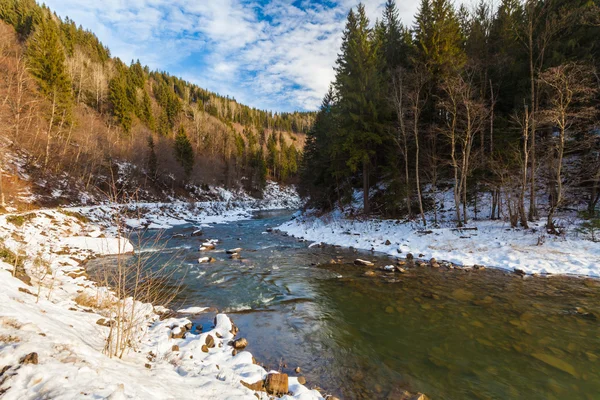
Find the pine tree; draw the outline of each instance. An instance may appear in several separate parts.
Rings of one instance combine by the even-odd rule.
[[[113,107],[113,113],[120,125],[126,133],[130,133],[133,120],[132,114],[134,109],[128,95],[127,88],[126,67],[121,63],[117,63],[117,69],[118,71],[116,75],[109,83],[109,98]]]
[[[340,126],[343,137],[342,149],[347,155],[347,165],[351,173],[355,173],[362,167],[363,206],[365,215],[370,212],[369,201],[369,178],[378,146],[383,142],[382,130],[378,114],[381,98],[380,76],[378,72],[378,48],[373,39],[373,35],[363,4],[358,4],[356,15],[353,11],[349,13],[342,44],[342,51],[337,61],[335,86],[339,100],[337,107],[340,113]]]
[[[56,115],[61,115],[68,123],[71,119],[71,110],[73,102],[71,88],[71,82],[65,64],[65,56],[64,49],[60,41],[58,28],[56,24],[53,20],[44,17],[37,25],[34,32],[28,41],[27,46],[27,59],[29,68],[32,74],[36,79],[40,87],[42,93],[49,98],[55,103]]]
[[[460,24],[453,7],[449,0],[422,0],[420,8],[416,18],[416,23],[414,28],[416,45],[421,62],[426,65],[431,75],[438,80],[442,80],[459,70],[466,63],[466,57],[464,51],[464,37],[460,27]]]
[[[193,170],[194,161],[194,154],[192,146],[187,135],[183,126],[181,126],[176,136],[174,146],[174,151],[176,159],[184,169],[185,175],[189,178]]]

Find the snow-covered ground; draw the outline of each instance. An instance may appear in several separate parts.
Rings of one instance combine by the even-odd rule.
[[[89,256],[133,251],[132,245],[124,238],[114,237],[114,230],[104,229],[111,226],[112,208],[107,206],[77,209],[96,220],[91,222],[72,214],[73,210],[39,210],[17,216],[0,215],[0,247],[19,255],[31,280],[30,285],[12,276],[13,265],[0,260],[0,396],[4,399],[72,399],[89,398],[126,399],[170,399],[190,397],[205,399],[271,399],[265,392],[252,390],[241,383],[253,384],[266,378],[268,371],[254,363],[251,353],[241,350],[235,355],[230,341],[234,338],[232,322],[225,314],[217,314],[214,328],[205,332],[187,331],[184,338],[178,338],[191,324],[187,318],[158,319],[161,308],[137,302],[134,308],[142,319],[132,348],[122,359],[109,357],[103,352],[110,329],[102,319],[110,320],[110,312],[80,300],[112,295],[86,277],[80,263]],[[237,208],[232,205],[186,209],[186,204],[180,203],[151,209],[137,219],[165,227],[189,220],[199,223],[245,218],[255,205]],[[324,398],[318,392],[299,384],[297,377],[289,377],[289,394],[280,398],[308,400]],[[192,314],[204,311],[200,306],[180,311]],[[272,334],[265,331],[265,341]],[[214,347],[204,345],[214,340]]]
[[[151,203],[139,202],[117,205],[111,204],[81,207],[72,207],[67,210],[82,214],[106,229],[114,231],[116,225],[117,217],[121,224],[132,229],[168,229],[174,226],[192,223],[200,226],[204,224],[229,222],[251,217],[252,212],[263,210],[288,209],[298,209],[301,205],[301,200],[293,187],[284,187],[269,181],[264,191],[263,199],[256,199],[221,189],[219,193],[220,201],[192,202],[187,202],[175,200],[165,203]]]
[[[564,236],[545,235],[545,220],[532,223],[529,230],[511,228],[506,220],[481,220],[469,222],[468,230],[457,230],[453,218],[451,192],[440,194],[440,203],[447,205],[439,213],[438,227],[424,226],[418,222],[370,219],[366,220],[354,219],[338,210],[319,217],[310,212],[298,215],[294,219],[277,228],[291,235],[311,241],[380,252],[402,258],[409,253],[426,260],[434,258],[465,266],[480,265],[511,270],[518,269],[530,274],[566,274],[600,277],[600,244],[588,240],[575,229],[580,222],[574,215],[559,216],[561,225],[571,225]],[[481,198],[480,207],[486,207],[486,200]],[[428,220],[432,221],[432,215],[427,215]]]

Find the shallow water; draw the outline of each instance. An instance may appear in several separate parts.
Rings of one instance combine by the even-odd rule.
[[[422,392],[435,399],[600,399],[600,282],[595,280],[557,277],[524,278],[496,270],[467,271],[413,267],[406,274],[378,273],[377,277],[363,277],[364,269],[350,264],[357,257],[373,259],[381,266],[391,263],[387,256],[358,255],[350,249],[308,248],[307,244],[279,234],[265,232],[267,227],[275,227],[291,217],[289,213],[262,213],[255,219],[203,228],[204,237],[190,237],[193,227],[179,227],[163,233],[162,250],[146,253],[162,264],[168,263],[184,281],[185,289],[176,306],[210,306],[228,312],[250,344],[247,349],[266,367],[290,373],[299,365],[309,384],[346,399],[394,399],[399,388]],[[220,239],[217,250],[203,254],[218,258],[214,264],[197,264],[199,244],[206,239]],[[243,261],[229,259],[223,250],[242,246]],[[89,269],[111,263],[110,257],[89,262]],[[210,324],[212,314],[198,316],[198,323]],[[329,260],[338,256],[349,264],[329,265]],[[151,243],[158,233],[150,232],[143,237]],[[178,232],[187,236],[165,240]]]

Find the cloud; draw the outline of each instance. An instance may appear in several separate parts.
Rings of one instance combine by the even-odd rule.
[[[227,95],[251,106],[279,111],[304,110],[316,110],[334,77],[334,67],[341,42],[341,35],[348,10],[357,4],[359,0],[318,1],[310,0],[113,0],[94,2],[87,0],[46,0],[46,4],[60,15],[67,16],[97,34],[101,41],[111,49],[111,53],[126,62],[136,58],[153,69],[165,70],[223,95]],[[410,24],[417,7],[417,2],[398,2],[399,12],[404,23]],[[385,0],[365,0],[364,3],[369,16],[373,21],[380,16]]]

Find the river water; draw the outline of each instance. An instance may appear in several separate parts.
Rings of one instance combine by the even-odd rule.
[[[380,273],[375,277],[363,277],[365,269],[351,264],[355,258],[369,258],[381,267],[392,262],[387,256],[330,247],[310,249],[306,243],[267,230],[291,218],[290,212],[264,212],[249,220],[205,227],[203,237],[191,237],[194,226],[177,227],[161,234],[154,231],[144,233],[146,254],[156,262],[176,271],[174,278],[183,280],[184,289],[173,307],[209,306],[229,314],[249,342],[248,350],[266,367],[293,374],[293,369],[300,365],[309,387],[318,386],[325,393],[348,399],[395,399],[399,389],[425,393],[433,399],[600,399],[600,281],[588,279],[557,277],[522,277],[495,270],[470,270],[421,267],[410,268],[406,274]],[[197,264],[199,243],[207,239],[221,240],[216,250],[203,254],[218,260],[209,264]],[[114,260],[104,258],[90,261],[87,269],[110,266]],[[242,260],[231,260],[223,250],[242,247]],[[196,316],[195,323],[210,325],[214,312]],[[345,264],[328,264],[331,259],[341,259]]]

